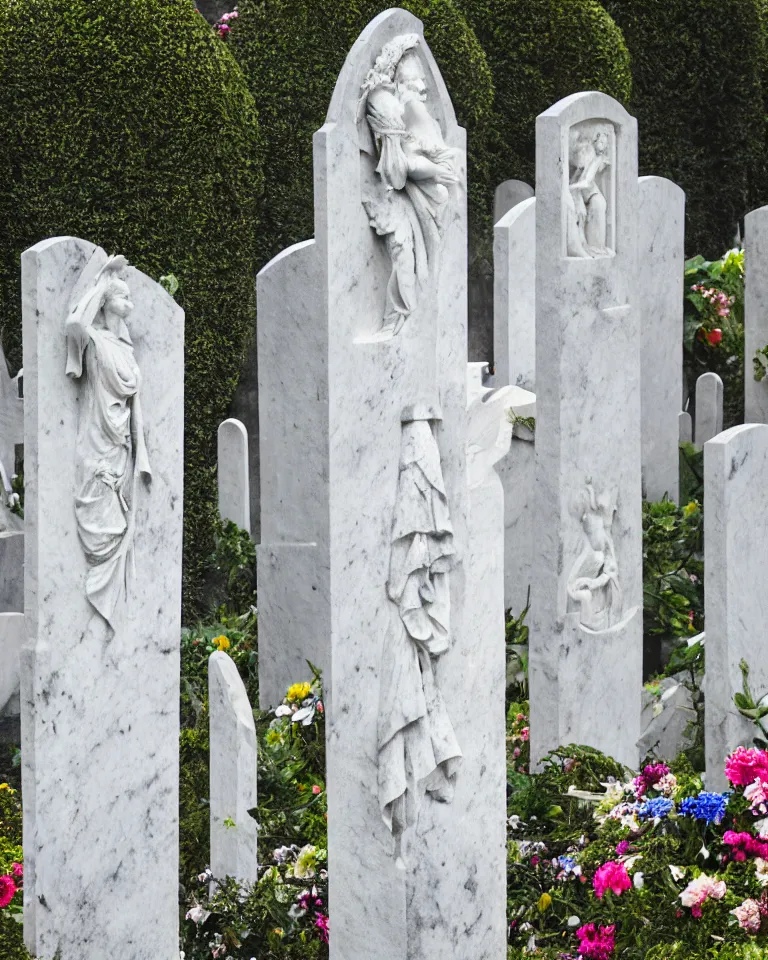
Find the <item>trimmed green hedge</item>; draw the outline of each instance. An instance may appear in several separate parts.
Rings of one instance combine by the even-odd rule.
[[[324,121],[336,81],[351,46],[369,21],[392,5],[384,0],[354,0],[345,4],[335,0],[241,0],[229,43],[246,76],[258,108],[261,127],[269,152],[265,165],[265,193],[259,242],[259,258],[262,265],[290,244],[314,236],[312,162],[312,136]],[[424,21],[425,37],[439,65],[454,104],[459,122],[467,128],[469,144],[468,165],[472,237],[483,231],[481,203],[475,202],[487,192],[487,139],[493,99],[493,87],[485,57],[472,30],[450,0],[404,0],[400,5]]]
[[[260,140],[253,100],[232,55],[187,0],[0,0],[0,206],[3,228],[0,238],[0,332],[11,363],[20,364],[20,253],[45,237],[72,233],[123,254],[154,279],[173,272],[181,283],[177,298],[186,311],[185,612],[188,618],[200,610],[203,565],[213,546],[213,523],[216,513],[216,430],[228,412],[255,319],[254,249],[261,178]]]
[[[620,31],[599,3],[594,0],[456,0],[483,46],[492,72],[495,94],[493,129],[494,135],[490,158],[490,193],[486,200],[489,211],[495,187],[504,180],[514,178],[535,184],[535,120],[538,115],[565,96],[584,90],[600,90],[627,104],[631,90],[629,56]]]
[[[765,58],[765,38],[760,16],[766,4],[759,0],[605,0],[604,4],[624,33],[632,59],[633,94],[631,107],[639,122],[641,173],[665,176],[679,183],[687,191],[687,253],[716,257],[733,244],[737,220],[752,207],[768,202],[764,174],[765,124],[761,74]]]

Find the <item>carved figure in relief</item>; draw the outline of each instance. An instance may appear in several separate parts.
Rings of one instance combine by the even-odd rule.
[[[376,197],[364,202],[371,226],[385,239],[392,264],[392,271],[387,289],[383,326],[376,339],[386,339],[397,334],[416,307],[436,269],[446,212],[451,208],[451,188],[461,180],[460,152],[446,146],[439,124],[431,116],[426,108],[427,88],[424,69],[415,49],[420,42],[417,34],[398,36],[385,45],[363,84],[359,107],[360,115],[364,111],[379,152],[377,170],[381,188]]]
[[[587,258],[607,256],[612,252],[607,244],[607,199],[601,187],[602,174],[610,167],[610,137],[604,126],[596,127],[591,126],[584,128],[572,128],[569,133],[569,163],[570,175],[569,186],[565,196],[567,251],[568,256]]]
[[[111,626],[116,604],[125,592],[133,541],[138,475],[149,483],[151,472],[146,449],[140,401],[141,376],[126,322],[133,308],[127,283],[121,275],[128,263],[123,256],[109,257],[96,273],[90,262],[83,274],[94,274],[86,284],[79,281],[65,327],[67,346],[66,375],[79,380],[85,371],[83,398],[78,428],[75,508],[79,537],[89,565],[85,592],[91,604]],[[103,251],[97,251],[93,258],[104,257]]]
[[[606,629],[619,621],[622,614],[622,593],[618,576],[618,568],[612,534],[612,527],[617,508],[616,498],[605,494],[598,498],[590,481],[587,481],[586,489],[578,501],[578,512],[583,531],[583,543],[582,548],[572,568],[567,584],[568,596],[579,612],[581,625],[594,630]]]
[[[429,417],[435,417],[435,412],[422,411],[424,418],[403,420],[398,487],[392,528],[388,596],[396,608],[386,640],[382,664],[378,728],[378,771],[379,799],[383,818],[396,840],[396,856],[400,856],[402,831],[415,822],[420,796],[424,791],[437,801],[451,802],[461,752],[443,698],[436,682],[433,664],[451,647],[449,573],[457,560],[439,453]]]

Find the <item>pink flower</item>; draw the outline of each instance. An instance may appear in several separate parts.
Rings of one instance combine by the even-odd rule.
[[[318,794],[322,793],[322,788],[318,785],[313,785],[312,789],[312,793],[315,795],[320,795]]]
[[[726,777],[735,786],[746,786],[753,783],[757,779],[768,782],[768,751],[752,748],[739,747],[726,759],[725,770]]]
[[[529,737],[529,727],[524,727],[521,731],[520,735],[522,740],[525,741],[523,742],[528,741]]]
[[[513,751],[513,758],[516,759],[520,757],[521,751],[519,747],[515,747]]]
[[[730,859],[740,862],[745,861],[748,855],[768,859],[768,842],[757,839],[747,832],[736,832],[728,829],[723,836],[723,844],[732,848],[730,852]]]
[[[600,927],[598,932],[593,922],[579,928],[575,933],[579,939],[578,951],[579,955],[590,960],[608,960],[613,955],[615,948],[615,926]]]
[[[694,916],[700,916],[700,906],[708,899],[721,900],[725,895],[727,889],[724,881],[710,877],[705,874],[701,875],[690,882],[686,888],[679,895],[683,906],[690,907]],[[692,911],[696,908],[697,912]]]
[[[319,936],[323,943],[328,944],[329,942],[329,917],[319,912],[316,915],[315,925],[319,932]]]
[[[623,856],[627,854],[631,846],[628,840],[621,840],[617,845],[615,851],[618,856]]]
[[[0,876],[0,909],[3,909],[9,905],[17,890],[17,887],[13,877],[9,875]]]
[[[768,784],[757,776],[753,782],[744,788],[744,796],[750,803],[753,813],[765,815],[768,811]]]
[[[737,918],[740,927],[744,930],[750,933],[757,933],[760,929],[762,919],[760,909],[760,904],[755,899],[746,898],[741,905],[730,912]]]
[[[14,862],[11,866],[11,872],[13,876],[17,879],[23,879],[23,865],[19,863]]]
[[[598,868],[593,879],[593,886],[597,897],[601,899],[609,888],[617,897],[623,892],[631,888],[632,884],[625,865],[616,861],[609,861]]]

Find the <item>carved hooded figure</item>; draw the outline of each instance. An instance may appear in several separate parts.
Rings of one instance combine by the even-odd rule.
[[[615,499],[606,494],[600,497],[596,496],[593,486],[588,481],[586,489],[579,500],[578,511],[583,533],[582,549],[573,565],[567,584],[567,592],[572,603],[579,611],[581,625],[596,631],[606,629],[621,620],[623,600],[612,533],[612,526],[617,508]]]
[[[79,537],[90,568],[86,579],[86,593],[91,604],[111,626],[115,605],[124,594],[133,539],[136,481],[139,473],[149,482],[151,472],[147,456],[139,397],[141,377],[125,320],[133,309],[127,283],[119,276],[128,263],[124,257],[110,257],[83,290],[83,278],[94,270],[90,262],[76,288],[73,304],[66,322],[67,354],[66,375],[78,379],[85,373],[84,394],[78,428],[75,508]]]
[[[449,572],[455,564],[455,550],[439,452],[428,418],[403,421],[398,489],[392,529],[388,597],[398,607],[386,641],[382,666],[378,730],[379,756],[379,798],[383,819],[395,836],[397,857],[404,829],[415,822],[420,792],[426,791],[437,801],[450,802],[461,753],[448,713],[434,675],[433,663],[450,648],[450,601]]]

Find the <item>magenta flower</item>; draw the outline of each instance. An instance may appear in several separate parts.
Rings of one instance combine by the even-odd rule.
[[[629,852],[631,845],[628,840],[621,840],[616,846],[615,851],[618,856],[625,856]]]
[[[329,920],[328,916],[318,912],[316,915],[315,925],[319,932],[319,936],[323,943],[328,944],[329,942]]]
[[[598,868],[593,879],[593,886],[597,897],[601,899],[609,888],[617,897],[623,892],[631,888],[632,883],[624,864],[616,861],[608,861]]]
[[[725,770],[726,777],[735,786],[747,786],[754,783],[756,779],[768,782],[768,751],[752,748],[739,747],[726,759]]]
[[[608,960],[613,955],[615,948],[615,926],[601,927],[597,930],[594,923],[589,923],[579,928],[576,932],[579,942],[577,950],[580,956],[589,960]]]
[[[23,879],[23,864],[14,862],[11,866],[11,873],[15,879]]]
[[[9,905],[17,891],[17,887],[13,877],[9,875],[0,876],[0,909],[3,909]]]

